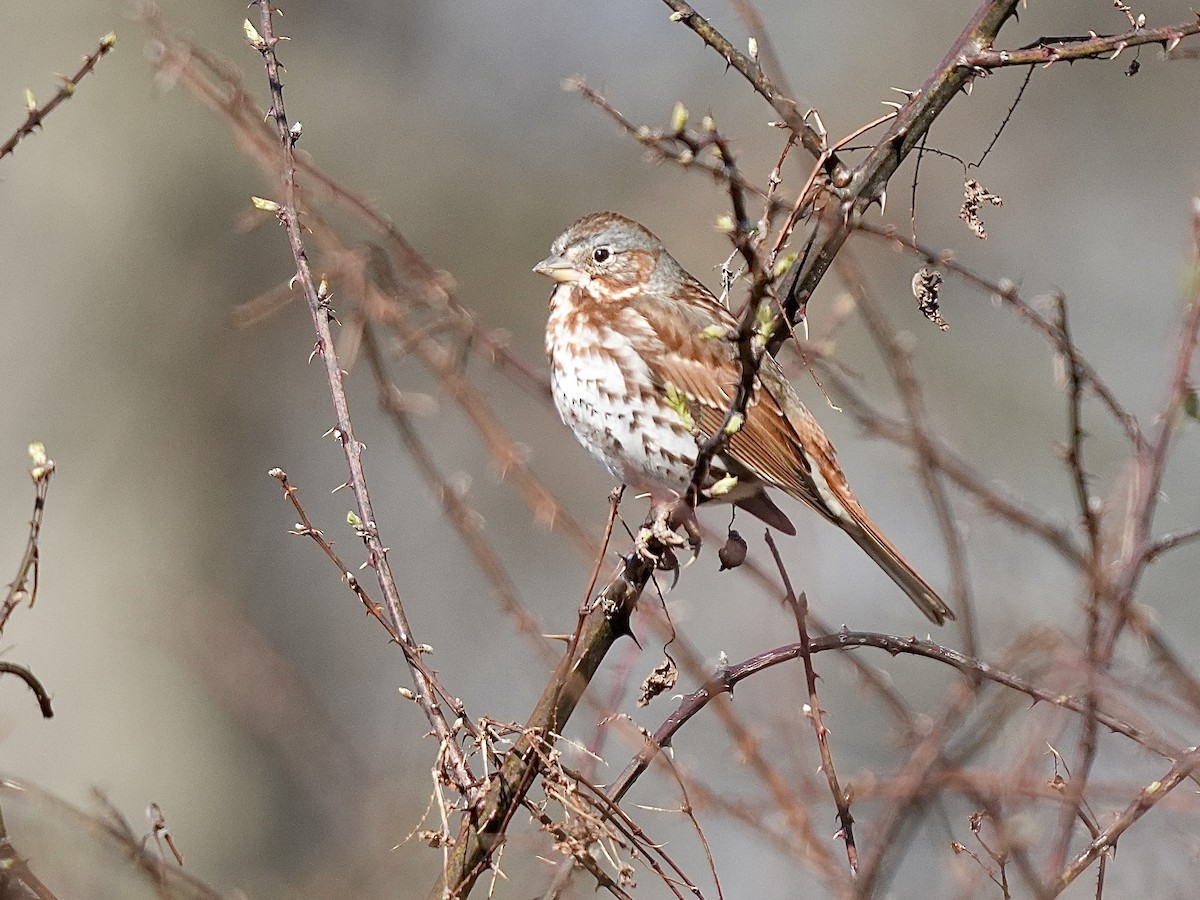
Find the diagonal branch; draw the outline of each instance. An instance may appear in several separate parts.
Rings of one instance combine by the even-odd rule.
[[[26,119],[0,148],[0,160],[12,153],[21,140],[33,133],[50,113],[73,95],[80,80],[93,70],[99,61],[114,48],[116,37],[115,33],[110,32],[102,38],[96,51],[86,57],[81,67],[71,77],[62,76],[62,85],[53,98],[43,106],[38,106],[33,100],[32,93],[26,92],[27,112]]]
[[[725,59],[727,64],[739,72],[751,85],[779,114],[787,126],[813,157],[823,160],[826,172],[835,184],[845,184],[848,174],[846,167],[833,154],[827,155],[823,135],[807,123],[797,101],[789,96],[766,75],[759,63],[739,51],[716,29],[689,4],[680,0],[663,0],[674,11],[671,18],[684,24],[693,31],[709,46]]]
[[[629,618],[653,572],[653,563],[634,553],[624,558],[616,573],[597,597],[581,638],[571,654],[565,655],[529,718],[523,734],[506,757],[503,767],[490,779],[477,806],[464,818],[452,857],[431,898],[465,897],[489,866],[492,855],[502,844],[507,826],[539,772],[538,750],[554,744],[608,651],[619,638],[629,633]]]
[[[782,313],[789,322],[796,322],[838,253],[871,204],[881,202],[888,182],[909,153],[917,147],[935,120],[959,92],[966,89],[978,72],[969,62],[969,57],[989,47],[1004,24],[1016,14],[1020,0],[984,0],[946,55],[919,91],[900,107],[886,134],[851,173],[840,199],[838,214],[824,217],[817,227],[815,247],[803,266],[798,266],[788,291]],[[778,328],[767,348],[775,353],[789,334],[787,328]]]
[[[1179,758],[1166,775],[1143,788],[1136,799],[1073,860],[1066,867],[1058,877],[1052,887],[1052,896],[1056,896],[1067,887],[1096,859],[1115,845],[1118,838],[1132,825],[1196,770],[1200,765],[1200,748],[1191,748]]]

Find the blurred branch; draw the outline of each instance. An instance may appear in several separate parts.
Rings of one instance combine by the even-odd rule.
[[[483,533],[480,517],[442,476],[431,454],[411,422],[411,415],[401,402],[399,390],[387,375],[382,354],[372,328],[366,325],[363,331],[363,347],[377,385],[380,406],[389,414],[404,446],[433,495],[442,505],[445,515],[459,533],[481,572],[485,575],[502,607],[523,634],[533,642],[544,658],[553,661],[555,657],[543,635],[543,629],[517,597],[516,589],[501,559]]]
[[[887,368],[905,409],[918,472],[933,510],[950,563],[954,609],[959,612],[966,653],[972,656],[978,655],[978,634],[967,569],[966,551],[954,510],[940,476],[937,451],[934,447],[933,432],[925,406],[922,389],[908,350],[902,344],[873,292],[868,289],[866,279],[848,252],[839,255],[839,276],[855,299],[855,304]]]
[[[997,484],[992,483],[942,440],[931,435],[928,446],[933,455],[931,462],[956,485],[972,496],[982,510],[1007,522],[1019,531],[1035,535],[1069,562],[1078,565],[1083,557],[1069,529],[1047,518],[1041,513]],[[917,439],[910,424],[886,415],[867,399],[860,390],[833,365],[818,359],[824,377],[831,381],[831,388],[847,411],[867,433],[915,449]]]
[[[114,48],[116,37],[115,33],[110,32],[101,39],[97,50],[86,57],[84,62],[73,76],[59,76],[63,84],[53,98],[43,106],[38,106],[32,92],[26,88],[26,119],[0,148],[0,160],[12,153],[20,141],[34,132],[51,112],[73,95],[80,80],[93,70],[99,61]]]
[[[1072,352],[1065,362],[1068,389],[1066,462],[1076,494],[1076,501],[1088,546],[1081,572],[1085,579],[1087,596],[1085,603],[1086,632],[1085,643],[1085,712],[1078,742],[1078,759],[1071,779],[1063,789],[1072,801],[1061,813],[1057,840],[1051,845],[1048,867],[1054,871],[1061,868],[1068,852],[1076,820],[1082,817],[1085,792],[1098,749],[1096,712],[1098,697],[1100,607],[1107,589],[1103,572],[1101,532],[1102,524],[1097,502],[1092,497],[1083,456],[1084,435],[1082,405],[1084,378]],[[1056,298],[1057,324],[1063,345],[1073,350],[1074,344],[1070,331],[1066,300],[1059,294]]]
[[[364,197],[347,188],[301,153],[292,158],[297,172],[304,177],[304,186],[296,185],[297,198],[308,196],[328,202],[372,230],[383,242],[398,267],[401,283],[416,305],[431,309],[445,309],[455,316],[474,351],[531,396],[543,402],[550,399],[548,380],[511,351],[502,337],[486,327],[457,301],[452,277],[448,273],[434,269],[387,218]],[[278,143],[264,124],[264,113],[247,93],[238,72],[202,47],[177,38],[153,2],[144,5],[140,22],[153,39],[154,61],[160,80],[169,83],[180,81],[197,100],[226,120],[241,150],[274,176],[278,168]]]
[[[1031,304],[1022,298],[1015,284],[1006,279],[996,282],[987,279],[954,260],[951,253],[939,253],[928,247],[901,235],[892,226],[882,226],[859,222],[857,230],[913,253],[923,259],[926,264],[954,273],[970,284],[998,299],[1013,309],[1021,319],[1031,324],[1053,344],[1056,350],[1078,369],[1079,375],[1108,409],[1135,448],[1142,446],[1145,440],[1135,417],[1127,411],[1085,357],[1064,336],[1060,328],[1033,308]]]
[[[1123,560],[1116,591],[1116,608],[1100,643],[1099,658],[1106,662],[1111,659],[1117,641],[1130,616],[1135,590],[1155,545],[1151,532],[1171,447],[1190,397],[1195,396],[1189,380],[1193,358],[1200,335],[1200,197],[1193,199],[1192,241],[1193,245],[1188,284],[1190,291],[1176,331],[1176,344],[1166,395],[1155,418],[1158,428],[1153,440],[1140,448],[1134,459],[1130,502],[1121,537]]]
[[[12,662],[0,661],[0,674],[9,674],[14,675],[23,680],[34,694],[44,718],[48,719],[53,717],[53,711],[50,696],[42,684],[27,667]]]

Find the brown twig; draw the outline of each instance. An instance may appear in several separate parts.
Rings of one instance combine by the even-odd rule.
[[[1122,572],[1116,584],[1116,608],[1101,639],[1097,658],[1105,662],[1111,659],[1117,641],[1131,614],[1135,589],[1144,570],[1148,547],[1153,545],[1151,531],[1171,446],[1176,435],[1186,402],[1191,390],[1189,378],[1197,343],[1200,338],[1200,197],[1193,200],[1193,226],[1192,291],[1180,319],[1166,396],[1155,419],[1159,426],[1153,440],[1141,447],[1134,457],[1130,500],[1121,541],[1123,549]]]
[[[101,39],[97,50],[86,57],[81,67],[71,76],[61,76],[62,84],[55,96],[43,106],[38,107],[31,92],[26,91],[27,111],[25,120],[0,148],[0,160],[12,153],[21,140],[33,133],[50,113],[73,95],[80,80],[93,70],[99,61],[114,48],[116,37],[115,33],[110,32]]]
[[[1076,697],[1043,689],[1016,675],[928,640],[869,632],[842,631],[810,639],[809,650],[812,654],[861,647],[873,647],[894,654],[909,654],[933,660],[956,669],[969,677],[977,676],[1028,696],[1034,700],[1082,714],[1085,710],[1084,701]],[[740,682],[762,671],[800,657],[803,649],[798,642],[766,651],[737,664],[724,667],[703,685],[683,698],[676,709],[660,726],[610,787],[610,794],[616,800],[628,790],[662,748],[668,746],[679,729],[718,696],[730,692]],[[1172,760],[1180,758],[1182,751],[1162,739],[1102,710],[1096,710],[1097,721],[1114,732],[1121,734],[1159,756]]]
[[[854,818],[851,812],[849,794],[843,790],[834,765],[829,737],[829,730],[825,727],[817,689],[817,675],[813,666],[811,644],[807,626],[808,602],[805,592],[795,595],[790,578],[770,531],[765,530],[765,540],[774,559],[785,590],[783,601],[793,613],[800,640],[800,655],[804,666],[808,699],[805,712],[813,727],[824,773],[836,807],[840,828],[838,836],[843,840],[851,875],[858,874],[858,852],[853,829]]]
[[[479,516],[444,478],[399,397],[399,390],[387,375],[382,354],[372,328],[368,326],[363,329],[362,345],[379,392],[379,405],[388,413],[405,448],[436,500],[441,504],[447,520],[454,526],[480,570],[492,586],[495,596],[505,613],[510,616],[519,631],[532,640],[544,659],[553,665],[556,658],[544,636],[542,627],[517,596],[516,588],[500,556],[484,535]]]
[[[1007,522],[1019,531],[1035,535],[1071,564],[1080,564],[1083,557],[1069,529],[1049,519],[998,484],[992,483],[943,441],[931,435],[927,445],[932,454],[931,463],[953,483],[973,497],[982,510]],[[846,410],[867,433],[896,443],[915,448],[917,439],[910,424],[888,416],[867,400],[861,391],[833,365],[825,364],[818,360],[824,376]]]
[[[671,160],[683,168],[701,170],[719,181],[735,180],[741,189],[767,200],[767,191],[747,180],[741,173],[702,157],[698,151],[712,142],[707,134],[689,129],[662,130],[636,124],[621,113],[601,94],[589,86],[582,76],[574,76],[565,83],[566,89],[580,94],[614,121],[627,135],[649,149],[651,155]],[[770,207],[780,206],[776,200]]]
[[[39,442],[34,442],[28,448],[33,465],[29,472],[35,488],[34,505],[25,546],[14,579],[9,583],[5,598],[0,608],[0,632],[2,632],[13,612],[21,603],[28,601],[30,608],[34,605],[38,593],[40,557],[39,540],[50,480],[56,469],[55,463],[46,456],[44,446]]]
[[[1126,48],[1149,44],[1161,44],[1167,54],[1176,48],[1183,38],[1200,33],[1200,21],[1155,28],[1135,28],[1121,34],[1105,35],[1090,34],[1077,37],[1043,37],[1025,47],[1013,50],[984,49],[966,58],[966,64],[983,69],[995,69],[1008,66],[1037,65],[1048,67],[1058,62],[1092,59],[1101,60],[1115,60]]]
[[[1082,416],[1083,376],[1072,354],[1065,361],[1068,391],[1068,440],[1065,459],[1074,486],[1079,513],[1088,546],[1082,570],[1087,585],[1085,655],[1085,711],[1078,744],[1078,759],[1073,776],[1065,788],[1072,801],[1061,813],[1057,839],[1051,846],[1047,866],[1050,871],[1061,869],[1067,855],[1076,820],[1082,812],[1086,788],[1097,753],[1097,677],[1101,662],[1099,655],[1100,605],[1105,593],[1101,538],[1102,521],[1091,493],[1083,456],[1084,433]],[[1058,322],[1062,345],[1073,348],[1065,298],[1059,294],[1056,299]]]
[[[1200,766],[1200,749],[1192,748],[1180,756],[1178,760],[1162,778],[1151,783],[1141,790],[1137,798],[1074,859],[1066,867],[1052,884],[1052,896],[1055,896],[1072,883],[1093,861],[1115,845],[1117,840],[1124,832]]]
[[[9,674],[14,675],[23,680],[34,694],[44,718],[48,719],[53,717],[53,711],[50,696],[38,678],[27,667],[7,661],[0,661],[0,674]]]
[[[919,474],[935,516],[950,563],[953,607],[959,615],[966,653],[972,656],[978,655],[978,636],[967,568],[966,551],[954,510],[940,476],[932,430],[925,404],[922,389],[909,353],[897,338],[895,331],[854,259],[845,251],[839,255],[839,276],[854,298],[859,312],[885,364],[904,406]]]
[[[422,673],[425,680],[455,712],[456,717],[463,720],[463,727],[473,734],[479,734],[467,717],[460,701],[450,695],[424,663],[421,654],[426,648],[418,646],[410,648],[381,606],[372,599],[360,580],[333,549],[333,545],[313,523],[299,499],[297,487],[291,483],[285,471],[274,467],[268,474],[279,482],[285,498],[292,506],[299,520],[296,527],[289,533],[297,536],[310,538],[337,568],[343,580],[369,613],[387,632],[392,641],[400,647],[410,665]]]
[[[378,532],[362,460],[363,444],[355,438],[340,364],[336,353],[330,323],[332,315],[327,293],[319,288],[314,279],[304,247],[298,207],[294,147],[300,133],[289,126],[283,102],[280,68],[275,50],[279,39],[274,35],[272,17],[275,11],[268,0],[253,0],[260,10],[260,29],[257,33],[247,20],[247,38],[263,58],[271,96],[270,117],[275,125],[281,153],[281,179],[284,201],[273,205],[285,228],[296,267],[296,279],[303,292],[318,337],[314,353],[322,359],[336,415],[335,435],[341,444],[350,473],[349,483],[358,508],[359,534],[368,550],[368,564],[375,570],[390,621],[403,646],[420,702],[436,734],[448,761],[448,775],[463,796],[474,801],[477,786],[426,671],[416,664],[417,644],[413,638],[388,557],[388,551]]]
[[[757,61],[735,49],[727,39],[687,3],[680,0],[663,0],[673,11],[672,20],[680,22],[692,30],[709,46],[725,59],[727,64],[739,72],[752,86],[779,114],[787,126],[814,158],[824,158],[826,172],[836,184],[844,184],[848,172],[836,156],[827,156],[822,135],[806,122],[806,115],[802,113],[796,100],[790,97],[769,79]]]

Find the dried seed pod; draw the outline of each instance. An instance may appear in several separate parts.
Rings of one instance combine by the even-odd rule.
[[[912,280],[912,292],[919,305],[919,309],[926,318],[935,324],[942,331],[948,330],[949,326],[941,316],[940,311],[939,297],[943,279],[941,273],[931,267],[924,267],[916,272]]]
[[[677,682],[678,672],[675,663],[668,655],[642,683],[641,690],[637,703],[638,707],[645,707],[656,696],[672,689]]]
[[[986,202],[998,207],[1003,206],[1003,199],[998,195],[991,193],[977,181],[969,178],[964,184],[964,202],[960,211],[959,216],[976,236],[982,240],[987,238],[987,231],[979,215],[980,207]]]
[[[717,553],[721,564],[719,571],[736,568],[743,564],[747,555],[747,543],[736,530],[731,529],[728,534],[727,540]]]

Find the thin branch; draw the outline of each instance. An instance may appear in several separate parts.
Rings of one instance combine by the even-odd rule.
[[[42,127],[43,121],[51,112],[73,95],[80,80],[93,70],[99,61],[114,48],[116,37],[115,33],[110,32],[101,39],[97,50],[86,57],[81,67],[71,77],[62,76],[62,85],[53,98],[43,106],[38,107],[31,92],[26,91],[27,107],[26,119],[0,148],[0,160],[12,153],[21,140],[33,133],[38,127]]]
[[[1096,710],[1097,706],[1097,680],[1101,663],[1099,656],[1100,605],[1105,592],[1101,537],[1102,523],[1091,494],[1083,456],[1084,431],[1082,421],[1083,376],[1073,356],[1066,360],[1068,391],[1068,440],[1065,459],[1074,487],[1080,516],[1088,542],[1088,548],[1082,569],[1087,585],[1085,655],[1085,711],[1078,744],[1078,759],[1072,776],[1065,789],[1073,801],[1074,808],[1064,808],[1061,813],[1057,839],[1051,846],[1047,866],[1052,871],[1060,869],[1066,859],[1077,818],[1083,814],[1086,788],[1098,750]],[[1065,298],[1060,295],[1056,299],[1058,323],[1063,345],[1074,349]]]
[[[1142,560],[1144,564],[1149,564],[1165,553],[1178,547],[1200,540],[1200,526],[1164,535],[1148,545],[1145,549]]]
[[[766,76],[758,62],[734,48],[731,43],[689,4],[680,0],[663,0],[674,11],[671,18],[685,25],[693,31],[709,46],[725,59],[727,64],[739,72],[764,99],[778,112],[787,126],[810,154],[819,159],[824,158],[825,170],[835,184],[845,184],[848,176],[845,166],[834,156],[826,154],[823,136],[806,122],[806,115],[802,113],[796,100],[788,96]]]
[[[27,685],[34,694],[43,717],[48,719],[53,717],[53,710],[50,696],[38,678],[25,666],[6,661],[0,661],[0,674],[9,674],[17,676]]]
[[[961,615],[961,626],[967,655],[978,655],[978,636],[967,568],[966,551],[950,499],[940,477],[937,454],[919,380],[909,353],[897,338],[894,329],[852,257],[844,251],[839,257],[839,275],[855,299],[857,307],[885,364],[904,406],[908,421],[919,474],[933,510],[950,563],[954,607]]]
[[[359,533],[368,550],[368,564],[375,570],[392,626],[400,639],[423,708],[447,756],[449,774],[463,797],[474,799],[477,786],[427,674],[417,663],[417,642],[413,639],[387,555],[388,551],[378,532],[362,460],[363,444],[355,438],[340,364],[336,352],[330,324],[332,313],[327,294],[318,288],[312,274],[303,243],[298,207],[294,145],[300,134],[289,127],[284,106],[279,63],[274,49],[279,40],[273,33],[272,17],[274,9],[267,0],[254,0],[260,11],[260,32],[255,32],[247,19],[247,36],[263,58],[271,96],[270,118],[274,121],[281,151],[281,181],[285,200],[276,207],[287,234],[296,267],[296,280],[302,288],[318,338],[314,351],[324,363],[336,418],[335,435],[341,443],[350,473],[350,483],[360,517]]]
[[[710,136],[690,129],[660,130],[636,124],[621,113],[601,94],[589,86],[580,75],[566,81],[566,89],[579,93],[616,123],[627,135],[649,149],[651,156],[671,160],[686,169],[696,169],[704,171],[719,181],[734,179],[741,189],[767,200],[768,192],[746,179],[741,173],[702,157],[697,150],[712,143]],[[783,202],[776,200],[771,202],[771,207],[781,207]]]
[[[849,795],[843,789],[835,769],[829,738],[829,730],[825,727],[817,687],[817,676],[812,660],[811,643],[807,627],[808,601],[804,591],[797,597],[779,551],[768,528],[765,532],[765,540],[774,559],[785,589],[784,602],[793,613],[800,639],[801,657],[804,667],[808,698],[805,713],[813,726],[824,773],[836,807],[840,828],[838,835],[843,840],[851,875],[857,875],[859,867],[857,846],[853,828],[854,819],[850,809]]]
[[[1007,522],[1017,529],[1037,536],[1074,566],[1081,564],[1083,557],[1069,529],[1047,518],[999,485],[991,484],[962,457],[940,439],[930,435],[929,447],[933,454],[932,463],[956,485],[973,497],[982,510]],[[832,381],[831,387],[845,409],[867,433],[916,449],[917,439],[910,424],[884,414],[867,399],[837,368],[819,360],[824,377]]]
[[[1007,66],[1034,65],[1050,66],[1058,62],[1090,59],[1115,60],[1126,48],[1149,44],[1160,44],[1168,54],[1186,37],[1200,33],[1200,21],[1155,28],[1135,28],[1121,34],[1099,35],[1093,32],[1080,37],[1043,37],[1025,47],[1013,50],[984,49],[968,57],[967,64],[984,69],[995,69]]]
[[[454,526],[480,570],[488,580],[501,607],[512,619],[518,630],[534,642],[543,658],[553,665],[557,654],[552,652],[539,623],[518,598],[515,586],[500,556],[484,535],[480,517],[442,476],[433,457],[411,421],[411,416],[398,398],[399,390],[387,375],[382,354],[372,328],[368,326],[363,328],[363,347],[378,389],[380,406],[388,413],[405,448],[435,498],[441,505],[448,521]]]
[[[299,499],[297,487],[291,483],[286,472],[275,467],[268,474],[279,482],[286,500],[291,504],[299,520],[296,527],[289,533],[297,536],[310,538],[337,568],[343,580],[369,613],[387,632],[392,641],[398,645],[409,660],[410,665],[420,670],[428,683],[456,713],[470,733],[478,735],[478,731],[467,717],[460,701],[450,695],[426,666],[420,654],[423,648],[418,647],[410,651],[399,632],[380,606],[372,599],[360,580],[333,549],[333,545],[313,523]]]
[[[859,222],[857,231],[883,240],[917,255],[929,265],[954,273],[967,282],[1010,306],[1020,318],[1032,325],[1054,344],[1055,348],[1079,369],[1080,376],[1108,409],[1135,448],[1143,446],[1145,441],[1137,421],[1123,406],[1083,355],[1068,343],[1064,343],[1061,331],[1053,322],[1036,312],[1030,304],[1022,298],[1015,284],[1007,280],[996,282],[987,279],[953,259],[952,254],[939,252],[902,236],[891,227]]]
[[[1146,548],[1153,543],[1150,535],[1171,448],[1191,390],[1190,381],[1192,362],[1200,336],[1200,198],[1193,198],[1193,256],[1191,261],[1192,289],[1177,330],[1176,344],[1166,396],[1156,417],[1158,429],[1152,442],[1135,455],[1130,505],[1125,518],[1125,529],[1122,538],[1125,560],[1117,591],[1117,608],[1101,641],[1099,656],[1103,661],[1111,659],[1118,639],[1131,614],[1135,588],[1145,568]]]
[[[1052,895],[1056,895],[1067,887],[1099,856],[1115,846],[1117,839],[1132,825],[1196,770],[1200,765],[1200,749],[1192,748],[1179,757],[1167,774],[1143,788],[1136,799],[1073,860],[1065,868],[1052,886]]]
[[[1084,701],[1076,697],[1043,689],[1018,676],[930,641],[871,632],[842,631],[811,639],[809,647],[811,653],[866,647],[881,649],[893,655],[906,654],[934,660],[956,669],[969,677],[978,676],[1028,696],[1034,700],[1079,713],[1086,711]],[[757,655],[739,664],[724,667],[696,690],[682,698],[677,708],[659,727],[610,787],[610,796],[618,800],[645,770],[660,750],[669,745],[679,729],[718,696],[731,692],[738,683],[762,671],[801,657],[802,647],[798,641]],[[1121,734],[1159,756],[1173,760],[1180,758],[1182,750],[1103,710],[1096,710],[1097,721],[1114,732]]]
[[[50,480],[56,469],[55,462],[46,457],[44,445],[35,441],[28,448],[33,465],[29,472],[35,487],[34,505],[25,546],[14,579],[9,583],[5,598],[0,608],[0,632],[2,632],[13,612],[20,604],[27,601],[30,607],[35,603],[38,591],[40,558],[39,539]]]

